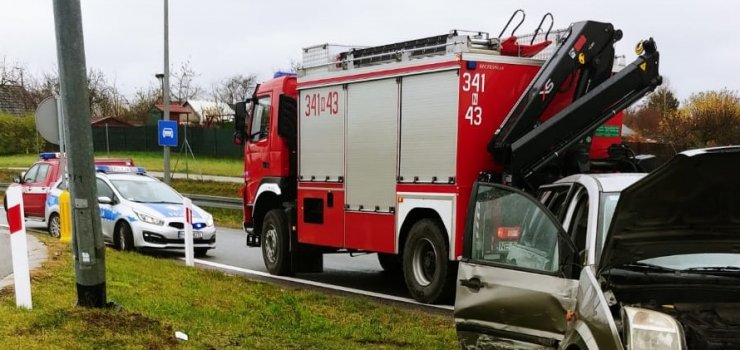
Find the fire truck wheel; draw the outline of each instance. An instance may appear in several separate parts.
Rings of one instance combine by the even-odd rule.
[[[262,248],[263,259],[268,272],[275,275],[291,275],[291,256],[289,250],[287,219],[282,209],[273,209],[268,212],[263,220],[261,244]]]
[[[114,247],[119,250],[124,251],[131,251],[134,249],[133,236],[132,231],[128,223],[122,221],[117,224],[114,234]]]
[[[61,233],[61,229],[60,216],[56,213],[52,213],[49,218],[48,227],[48,231],[51,237],[58,238],[60,237]]]
[[[436,303],[444,301],[451,295],[454,287],[454,266],[448,259],[448,250],[443,230],[437,222],[431,219],[422,219],[414,224],[411,229],[405,245],[403,256],[403,269],[405,281],[408,289],[413,298],[420,302],[427,303]]]
[[[391,274],[396,274],[402,272],[402,257],[396,254],[378,253],[377,255],[379,263],[384,271],[385,272]]]

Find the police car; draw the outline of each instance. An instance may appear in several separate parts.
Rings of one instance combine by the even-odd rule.
[[[149,249],[184,249],[184,218],[183,197],[168,185],[153,177],[147,175],[142,167],[110,166],[96,166],[96,176],[97,192],[104,240],[120,250]],[[205,255],[208,250],[215,248],[216,234],[213,217],[201,208],[193,205],[192,213],[194,245],[195,254],[199,256]],[[45,216],[51,231],[59,231],[59,197],[62,192],[61,181],[58,181],[47,198]]]

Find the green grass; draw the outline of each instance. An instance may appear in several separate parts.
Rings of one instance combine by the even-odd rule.
[[[193,180],[177,179],[172,179],[170,185],[179,192],[191,194],[200,194],[227,197],[233,197],[240,198],[239,191],[243,184],[237,183]]]
[[[242,210],[238,209],[234,209],[214,208],[204,207],[203,209],[213,215],[214,219],[215,225],[219,227],[235,228],[239,229],[243,228],[243,215]]]
[[[231,176],[240,177],[243,173],[243,160],[232,158],[221,158],[196,156],[195,161],[191,158],[188,162],[189,173],[194,174]],[[105,152],[98,152],[95,157],[108,158],[132,158],[137,165],[144,167],[149,171],[163,171],[163,154],[160,152],[112,152],[109,154]],[[24,154],[20,155],[6,155],[0,156],[0,168],[15,167],[28,167],[38,160],[38,154]],[[185,172],[185,157],[174,151],[171,155],[171,171],[176,172]]]
[[[0,293],[0,338],[5,349],[168,349],[173,348],[200,349],[450,349],[456,346],[453,319],[391,306],[358,297],[344,297],[256,282],[218,272],[187,268],[176,262],[133,253],[106,250],[108,300],[118,302],[123,308],[99,310],[73,307],[76,298],[73,266],[68,247],[44,237],[49,249],[50,260],[32,274],[33,311],[16,309],[13,295],[7,288]],[[182,331],[191,338],[186,342],[178,342],[174,336],[175,331]]]

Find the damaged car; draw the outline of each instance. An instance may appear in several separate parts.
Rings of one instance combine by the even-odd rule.
[[[608,174],[574,175],[542,188],[537,199],[516,189],[492,183],[477,182],[467,222],[462,259],[459,266],[455,311],[456,326],[460,349],[634,349],[739,349],[740,343],[740,181],[740,147],[723,147],[683,152],[650,174]]]

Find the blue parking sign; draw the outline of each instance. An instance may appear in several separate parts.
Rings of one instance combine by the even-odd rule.
[[[163,146],[176,147],[178,144],[178,134],[177,121],[158,120],[158,145]]]

